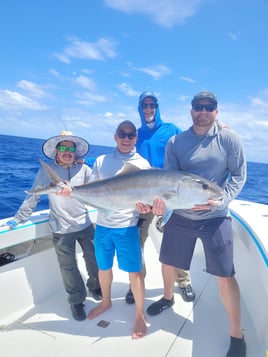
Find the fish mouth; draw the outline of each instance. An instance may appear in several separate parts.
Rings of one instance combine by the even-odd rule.
[[[224,192],[221,188],[221,190],[217,189],[213,189],[213,187],[210,187],[210,188],[213,193],[210,199],[213,200],[221,200],[223,198]]]

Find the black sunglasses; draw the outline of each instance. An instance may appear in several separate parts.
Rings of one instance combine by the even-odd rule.
[[[157,104],[153,103],[142,103],[142,109],[145,109],[149,107],[152,109],[153,109],[157,108]]]
[[[127,139],[132,140],[137,137],[137,134],[133,132],[129,133],[126,133],[122,131],[119,131],[117,134],[120,139],[122,139],[129,138]]]
[[[217,108],[215,104],[196,104],[192,106],[192,108],[193,110],[198,112],[203,111],[204,108],[207,112],[212,112]]]

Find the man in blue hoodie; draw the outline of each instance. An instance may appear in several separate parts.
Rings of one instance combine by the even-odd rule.
[[[146,91],[140,95],[138,109],[141,120],[141,126],[138,130],[138,140],[136,144],[136,150],[141,156],[148,160],[152,167],[164,168],[164,164],[165,148],[168,141],[171,137],[181,132],[181,131],[174,123],[167,123],[162,120],[160,114],[158,99],[154,93],[150,91]],[[195,297],[195,294],[191,286],[190,276],[189,272],[178,268],[178,277],[177,282],[181,290],[182,296],[185,301],[194,301]],[[149,213],[140,215],[139,225],[141,245],[143,252],[145,242],[148,236],[148,230],[153,218],[153,213]],[[136,303],[130,288],[125,298],[128,304]],[[143,275],[146,276],[146,269],[143,257]]]
[[[153,92],[148,91],[144,92],[140,95],[138,109],[141,120],[141,126],[138,130],[138,141],[136,145],[136,149],[140,154],[142,156],[148,160],[153,167],[164,168],[164,162],[165,148],[168,141],[172,136],[182,132],[175,124],[163,122],[161,118],[159,109],[158,100],[156,96]]]

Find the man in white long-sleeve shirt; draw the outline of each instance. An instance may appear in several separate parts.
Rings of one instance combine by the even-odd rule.
[[[103,210],[99,209],[96,224],[96,230],[94,238],[97,263],[99,268],[99,277],[102,293],[102,302],[95,308],[90,311],[88,315],[89,319],[93,319],[101,314],[112,306],[111,296],[112,272],[113,260],[116,252],[119,268],[129,273],[130,284],[136,301],[136,312],[134,325],[132,335],[132,339],[138,339],[144,336],[147,330],[146,321],[144,314],[144,278],[142,272],[142,258],[139,235],[137,224],[139,217],[139,212],[135,209],[130,209],[120,209],[111,212],[107,215]],[[135,146],[137,139],[137,131],[135,125],[130,121],[124,121],[119,124],[116,130],[114,137],[117,145],[112,154],[102,155],[97,158],[93,167],[92,180],[98,180],[110,178],[124,171],[125,161],[141,169],[150,169],[150,164],[136,152]]]

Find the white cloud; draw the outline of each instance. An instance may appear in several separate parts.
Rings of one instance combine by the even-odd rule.
[[[32,96],[34,97],[41,98],[47,96],[47,93],[38,85],[32,82],[25,80],[21,80],[16,84],[18,88],[22,89],[27,92]]]
[[[94,90],[96,89],[96,85],[94,81],[87,77],[82,75],[78,76],[75,80],[75,83],[84,88],[91,89],[89,90]]]
[[[137,70],[145,73],[149,75],[155,79],[156,81],[165,75],[171,74],[169,68],[164,65],[156,65],[152,67],[148,67],[138,68]]]
[[[55,57],[59,59],[62,62],[66,63],[70,63],[72,58],[76,58],[88,60],[95,60],[102,61],[108,58],[112,58],[116,57],[116,42],[105,38],[101,38],[95,43],[83,41],[76,37],[67,38],[70,44],[64,48],[63,52],[55,54]]]
[[[186,102],[189,101],[189,96],[183,95],[184,94],[178,96],[178,101],[182,102]]]
[[[161,26],[170,28],[179,23],[185,22],[188,18],[192,16],[196,13],[198,5],[200,4],[201,0],[158,0],[157,2],[154,0],[105,0],[107,5],[113,8],[129,14],[138,13],[148,15],[152,18],[153,21]]]
[[[89,75],[93,73],[94,71],[91,69],[87,69],[85,68],[81,70],[81,72],[87,74],[85,75]]]
[[[82,93],[76,94],[76,99],[77,97],[76,103],[86,105],[91,105],[97,103],[104,103],[108,101],[106,97],[102,95],[92,93],[87,91]]]
[[[0,108],[9,112],[15,112],[19,110],[46,110],[47,108],[46,106],[39,103],[27,96],[25,96],[17,92],[6,90],[0,90]]]
[[[110,112],[106,112],[104,115],[105,118],[111,118],[113,115],[114,114]]]
[[[60,72],[54,69],[50,69],[49,72],[52,76],[58,79],[62,78],[61,77],[60,73],[58,73]]]
[[[193,79],[188,77],[182,76],[181,75],[180,79],[189,83],[195,83],[197,82]]]
[[[132,97],[136,97],[140,94],[138,92],[134,90],[131,86],[125,83],[122,83],[117,86],[121,92],[122,91],[125,95]]]
[[[260,108],[254,108],[250,103],[246,108],[244,104],[241,108],[239,106],[230,104],[223,105],[222,110],[220,105],[219,119],[226,124],[232,129],[234,129],[241,138],[244,147],[247,160],[250,161],[267,162],[268,153],[267,138],[268,131],[267,128],[267,108],[265,112]]]
[[[268,89],[264,89],[257,94],[259,95],[254,96],[250,96],[249,99],[251,104],[254,109],[259,111],[263,111],[267,112],[268,106]]]
[[[230,32],[228,33],[228,37],[229,37],[233,40],[237,40],[238,39],[238,35],[234,33]]]

